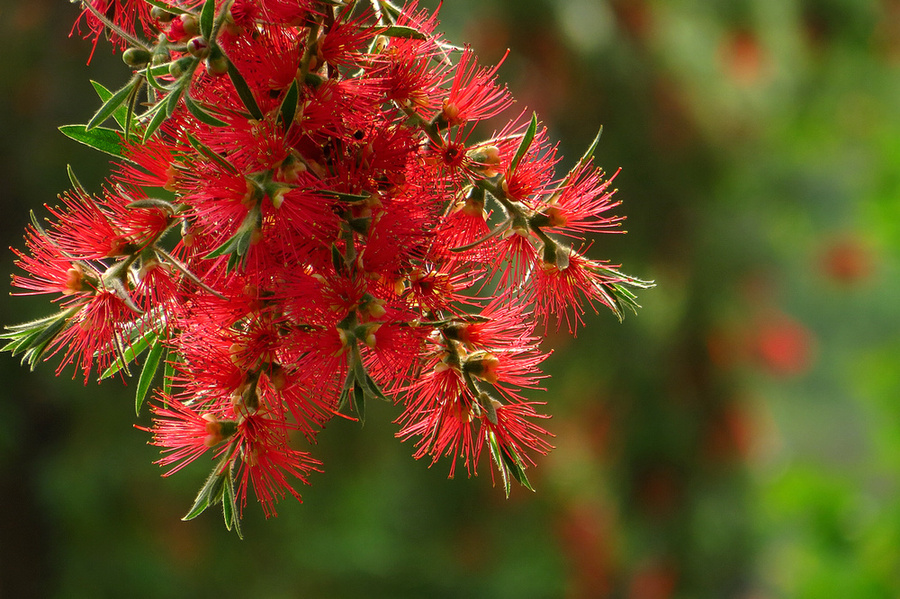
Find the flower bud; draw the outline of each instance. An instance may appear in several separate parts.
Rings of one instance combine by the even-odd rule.
[[[182,76],[188,68],[190,64],[196,60],[193,56],[186,56],[170,63],[169,68],[169,74],[176,79]]]
[[[201,36],[196,36],[187,41],[186,48],[188,53],[197,58],[204,59],[210,55],[210,48],[206,39]]]
[[[151,54],[147,51],[139,48],[127,48],[122,55],[122,59],[125,64],[131,67],[140,67],[150,62],[151,58]]]
[[[206,58],[204,63],[207,73],[212,76],[220,76],[225,74],[228,72],[229,62],[220,49],[214,47]]]
[[[175,18],[174,14],[167,11],[160,7],[154,6],[150,11],[150,17],[162,23],[167,23],[171,21]]]
[[[193,36],[199,34],[199,21],[196,16],[188,13],[184,13],[179,17],[181,21],[184,32],[189,36]]]

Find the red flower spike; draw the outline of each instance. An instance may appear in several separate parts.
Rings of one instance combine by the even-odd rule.
[[[236,527],[251,488],[267,517],[275,514],[275,504],[320,467],[318,461],[291,444],[302,435],[310,444],[334,415],[363,421],[367,400],[390,398],[397,406],[398,438],[415,440],[415,458],[449,458],[452,478],[460,461],[472,476],[486,443],[505,483],[516,480],[530,489],[524,470],[551,447],[530,396],[542,382],[543,352],[535,323],[555,317],[575,332],[587,306],[636,307],[628,288],[649,286],[585,255],[583,236],[611,230],[620,224],[610,179],[591,163],[592,149],[564,179],[556,179],[557,148],[526,110],[488,140],[476,138],[477,124],[507,111],[514,99],[496,80],[499,66],[481,67],[471,48],[456,49],[436,34],[437,16],[412,2],[400,9],[383,2],[358,12],[312,0],[172,0],[172,13],[139,0],[91,0],[76,24],[95,40],[108,34],[129,65],[151,56],[150,68],[131,70],[143,99],[132,105],[132,131],[118,137],[120,155],[107,188],[94,195],[75,185],[50,212],[48,225],[32,222],[12,280],[21,295],[49,294],[62,310],[0,334],[11,352],[32,364],[55,353],[82,373],[128,371],[117,359],[144,361],[149,374],[165,357],[165,377],[149,430],[169,475],[205,454],[219,463],[188,516],[224,500],[227,525]],[[122,118],[111,102],[98,114]],[[138,404],[147,392],[145,376],[139,385]]]

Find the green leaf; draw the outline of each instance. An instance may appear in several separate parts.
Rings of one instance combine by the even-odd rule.
[[[20,324],[7,326],[5,332],[0,334],[0,338],[10,340],[0,351],[9,351],[13,357],[23,353],[22,363],[27,363],[33,371],[49,345],[69,324],[70,318],[80,310],[80,306],[73,306],[64,310],[46,317]]]
[[[206,0],[201,10],[199,22],[201,36],[208,41],[212,40],[213,28],[213,24],[215,13],[215,0]]]
[[[119,132],[114,130],[100,127],[96,127],[90,130],[84,125],[65,125],[58,128],[62,133],[68,137],[83,144],[110,155],[118,158],[122,158],[121,141],[121,137]]]
[[[171,396],[173,390],[173,386],[175,373],[175,363],[178,358],[177,354],[169,349],[166,353],[164,364],[164,376],[162,386],[162,391],[165,396]]]
[[[104,103],[112,99],[113,93],[100,83],[92,80],[90,82],[94,88],[100,99]],[[121,105],[115,109],[112,115],[117,123],[124,129],[126,124],[126,118],[127,106]]]
[[[185,14],[189,14],[188,12],[180,8],[171,5],[167,3],[160,0],[145,0],[143,1],[149,4],[158,7],[170,13],[177,15]]]
[[[236,233],[219,246],[204,256],[205,260],[227,255],[229,256],[226,268],[228,272],[240,267],[250,247],[254,232],[261,226],[261,215],[260,208],[256,204],[248,213]]]
[[[225,526],[230,531],[233,527],[239,539],[243,539],[242,532],[240,526],[240,513],[238,508],[234,489],[233,478],[230,472],[226,477],[225,486],[222,503]]]
[[[282,121],[284,130],[287,131],[290,127],[295,117],[299,95],[298,85],[296,79],[294,79],[286,94],[281,104],[279,111]]]
[[[356,413],[359,421],[362,426],[365,422],[365,391],[357,380],[357,382],[353,388],[353,409]]]
[[[579,160],[575,168],[585,164],[592,159],[594,153],[599,144],[600,139],[603,131],[603,127],[601,126],[597,134],[583,156]]]
[[[534,491],[534,489],[530,483],[525,473],[524,465],[515,450],[504,446],[500,446],[500,452],[501,458],[505,467],[512,475],[514,479],[527,489]]]
[[[536,134],[537,126],[537,117],[534,112],[532,118],[526,131],[524,134],[511,162],[509,167],[508,172],[514,172],[520,161],[524,156],[530,147]]]
[[[333,197],[340,201],[350,203],[362,202],[370,199],[372,195],[363,195],[353,194],[329,190],[321,190],[320,193]]]
[[[492,457],[501,476],[505,494],[508,499],[511,489],[509,474],[502,460],[500,451],[496,436],[493,432],[488,432],[489,445]]]
[[[140,410],[152,383],[164,350],[164,344],[157,336],[157,338],[148,354],[139,378],[136,391],[135,404],[136,415],[140,416]]]
[[[258,120],[264,120],[264,116],[255,99],[252,92],[247,83],[240,73],[235,65],[229,59],[228,70],[228,74],[231,79],[237,93],[252,117]]]
[[[142,115],[142,116],[153,115],[144,132],[143,137],[143,141],[145,142],[151,138],[156,131],[168,117],[168,115],[164,109],[164,104],[162,99],[156,105]]]
[[[225,479],[229,477],[228,471],[225,467],[230,456],[227,451],[222,459],[215,466],[201,489],[188,513],[181,520],[187,521],[197,517],[211,505],[214,505],[220,501],[224,494],[226,483]]]
[[[192,99],[188,93],[184,97],[185,104],[190,113],[200,121],[214,127],[225,127],[229,124],[215,117],[208,112],[198,103]]]
[[[87,194],[86,190],[77,178],[71,165],[67,165],[67,173],[71,184],[74,190],[82,194]]]
[[[119,372],[149,347],[157,342],[157,332],[151,329],[147,329],[125,348],[120,356],[106,369],[99,375],[99,380],[104,380]]]
[[[386,28],[376,28],[380,34],[390,37],[421,40],[427,39],[427,36],[420,30],[412,27],[396,25],[392,25]]]
[[[94,115],[87,124],[86,129],[90,130],[96,127],[117,111],[122,105],[133,93],[142,80],[140,77],[133,77],[127,84],[109,97]]]
[[[186,83],[182,83],[170,92],[166,98],[166,114],[169,118],[173,114],[179,100],[184,92],[187,85]],[[189,79],[183,79],[185,82]]]
[[[202,155],[214,161],[229,173],[235,175],[241,173],[230,161],[204,144],[198,139],[190,133],[186,133],[189,144]]]

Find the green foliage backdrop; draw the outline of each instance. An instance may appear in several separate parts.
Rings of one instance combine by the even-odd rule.
[[[430,469],[394,438],[391,406],[376,405],[364,428],[339,420],[319,436],[326,472],[314,476],[301,505],[286,502],[269,522],[251,505],[240,542],[211,514],[182,523],[203,467],[162,480],[145,433],[135,429],[131,392],[115,381],[84,387],[67,373],[56,380],[51,363],[33,373],[0,355],[0,597],[106,597],[249,596],[265,598],[535,597],[740,598],[896,597],[900,591],[900,262],[900,3],[893,0],[485,0],[445,3],[441,28],[453,41],[470,41],[485,63],[511,51],[500,72],[521,103],[542,115],[566,157],[577,157],[601,124],[605,130],[596,158],[616,177],[629,235],[597,238],[597,250],[659,286],[642,294],[643,312],[620,325],[605,314],[593,319],[574,341],[554,334],[546,394],[557,448],[534,471],[535,494],[517,488],[508,501],[488,478],[447,480],[443,464]],[[102,43],[88,68],[89,43],[67,36],[77,9],[65,2],[0,0],[0,193],[3,245],[19,246],[28,214],[67,188],[66,163],[89,188],[101,185],[106,161],[56,132],[59,125],[84,121],[97,106],[88,78],[114,86],[128,74]],[[42,314],[43,302],[3,295],[0,319],[6,324]],[[12,253],[4,251],[0,266],[11,273]]]

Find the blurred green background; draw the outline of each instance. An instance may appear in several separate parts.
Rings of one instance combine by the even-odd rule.
[[[0,358],[0,597],[73,597],[446,598],[892,598],[900,596],[900,28],[899,0],[483,0],[445,3],[441,28],[453,42],[470,42],[486,64],[512,50],[500,73],[522,105],[538,111],[571,163],[604,125],[597,161],[614,173],[629,234],[600,236],[591,255],[623,263],[625,271],[659,284],[640,295],[643,311],[619,325],[609,313],[591,319],[576,340],[552,334],[547,400],[556,449],[531,474],[537,493],[517,488],[507,501],[485,470],[479,479],[446,480],[447,463],[430,468],[410,458],[412,447],[393,439],[395,409],[376,405],[364,428],[339,420],[322,432],[317,452],[326,466],[303,491],[304,503],[282,502],[278,518],[266,521],[255,504],[245,511],[244,542],[227,533],[214,511],[186,524],[181,520],[205,474],[206,463],[163,480],[145,433],[134,429],[132,391],[113,381],[98,385],[53,376],[52,363],[32,374],[4,353]],[[59,125],[86,121],[97,105],[89,78],[114,88],[128,77],[125,67],[102,42],[88,68],[89,43],[67,36],[77,9],[62,0],[0,1],[0,193],[3,245],[19,246],[28,214],[69,187],[65,166],[70,163],[88,188],[100,187],[107,161],[56,132]],[[2,295],[2,322],[19,322],[48,312],[46,301]],[[3,251],[0,271],[12,272],[12,253]]]

